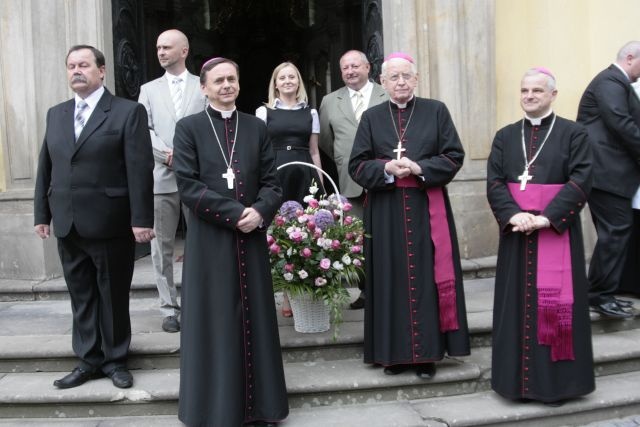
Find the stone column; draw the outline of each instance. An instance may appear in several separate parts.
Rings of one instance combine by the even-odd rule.
[[[416,57],[419,73],[418,95],[444,101],[450,110],[466,152],[464,167],[453,182],[448,187],[455,215],[461,254],[462,258],[477,258],[495,255],[497,250],[498,234],[496,223],[486,200],[486,163],[495,129],[496,116],[495,99],[496,95],[495,66],[494,1],[436,0],[384,0],[382,4],[385,54],[395,51],[404,51]]]
[[[46,111],[52,106],[72,97],[72,93],[68,87],[64,63],[68,48],[76,44],[90,44],[103,51],[107,61],[107,85],[112,87],[113,59],[110,0],[3,0],[0,4],[0,68],[0,159],[4,161],[0,166],[0,239],[0,279],[19,279],[38,280],[58,275],[61,271],[54,237],[42,242],[33,231],[33,193],[38,155],[44,134]]]

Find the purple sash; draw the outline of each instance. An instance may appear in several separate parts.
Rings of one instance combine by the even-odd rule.
[[[570,243],[568,230],[559,234],[550,229],[539,229],[538,234],[537,277],[538,306],[537,337],[539,344],[551,346],[551,361],[568,360],[574,360],[572,329],[573,290]],[[520,191],[518,183],[508,183],[508,187],[512,196],[523,211],[532,210],[543,211],[564,185],[560,184],[527,184],[525,191]]]
[[[456,290],[455,286],[456,280],[453,259],[453,252],[450,231],[445,203],[443,188],[439,187],[426,188],[426,192],[429,202],[429,216],[431,232],[431,238],[434,245],[434,274],[438,295],[440,330],[442,332],[454,331],[459,329],[457,311]],[[402,179],[396,178],[395,183],[397,187],[419,187],[415,177],[410,176]]]

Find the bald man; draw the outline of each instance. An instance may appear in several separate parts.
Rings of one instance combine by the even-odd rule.
[[[180,201],[173,166],[173,141],[175,126],[178,120],[186,116],[203,111],[206,101],[199,88],[199,78],[187,71],[185,63],[189,50],[188,38],[182,32],[172,29],[159,34],[156,47],[159,63],[166,71],[163,76],[142,86],[138,101],[145,106],[148,114],[148,125],[152,143],[155,163],[154,170],[154,229],[157,237],[151,244],[151,250],[154,273],[160,301],[160,308],[164,316],[162,327],[165,332],[178,332],[180,328],[180,309],[177,299],[177,292],[173,277],[173,260],[175,241],[175,235],[180,215]]]

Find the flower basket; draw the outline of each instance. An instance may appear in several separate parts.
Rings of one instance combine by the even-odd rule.
[[[364,231],[362,220],[349,214],[351,207],[346,198],[339,195],[334,182],[321,170],[314,165],[302,162],[292,162],[280,166],[280,168],[293,164],[302,164],[316,169],[325,175],[334,188],[335,194],[318,198],[314,197],[319,188],[313,182],[309,190],[310,194],[304,198],[305,207],[296,201],[285,201],[269,227],[267,234],[274,291],[286,292],[291,302],[296,331],[308,333],[325,331],[330,328],[325,316],[327,311],[334,328],[334,341],[337,337],[342,317],[342,309],[348,303],[349,293],[345,287],[356,286],[363,274],[364,255],[363,250]],[[310,309],[311,302],[318,303],[317,308]],[[321,312],[323,320],[319,322]]]
[[[303,333],[316,333],[328,331],[330,327],[330,306],[323,300],[314,299],[313,295],[306,293],[295,295],[289,295],[289,299],[293,313],[294,325],[295,331]]]

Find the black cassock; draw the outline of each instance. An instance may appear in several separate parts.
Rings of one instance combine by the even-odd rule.
[[[189,215],[182,280],[181,349],[179,419],[189,426],[238,426],[253,420],[281,420],[287,416],[288,408],[266,239],[263,227],[247,234],[238,231],[235,227],[245,207],[254,207],[263,217],[265,226],[270,223],[281,202],[281,191],[275,173],[274,155],[267,141],[265,124],[255,117],[242,113],[234,113],[230,119],[224,119],[208,106],[206,111],[184,118],[177,124],[174,141],[174,164],[181,200],[189,209]],[[221,176],[228,169],[206,113],[210,113],[227,160],[235,137],[237,142],[231,163],[235,176],[233,189],[227,189],[227,180]],[[239,118],[238,135],[235,126]]]
[[[559,184],[564,185],[542,213],[549,219],[553,231],[557,233],[569,233],[573,287],[573,345],[575,360],[551,361],[550,346],[538,344],[537,338],[537,279],[536,262],[538,231],[528,236],[519,232],[512,232],[508,220],[521,210],[507,189],[507,183],[520,183],[518,177],[523,173],[525,160],[522,145],[522,120],[497,131],[488,161],[487,184],[488,200],[499,225],[500,237],[495,285],[492,343],[492,387],[498,394],[511,399],[526,398],[549,402],[587,394],[595,389],[589,310],[587,298],[588,284],[586,277],[583,245],[579,213],[584,206],[591,187],[591,153],[586,131],[582,126],[558,116],[551,134],[529,171],[533,177],[529,184]],[[544,141],[553,120],[553,114],[534,127],[526,119],[524,130],[527,159],[531,159]]]
[[[445,187],[463,165],[464,151],[446,106],[442,102],[414,97],[405,108],[399,109],[394,103],[386,102],[369,109],[363,114],[355,139],[349,165],[350,176],[367,190],[364,214],[365,231],[372,237],[365,240],[365,317],[364,362],[386,366],[400,364],[418,364],[441,360],[445,354],[460,356],[470,352],[462,277],[454,222]],[[427,187],[442,189],[453,254],[452,260],[455,277],[456,303],[454,307],[459,327],[456,331],[440,332],[438,294],[434,278],[434,250],[429,219],[429,200],[426,196]],[[385,183],[384,162],[396,158],[398,135],[403,133],[404,155],[421,165],[425,181],[412,177],[418,185],[412,189]]]

